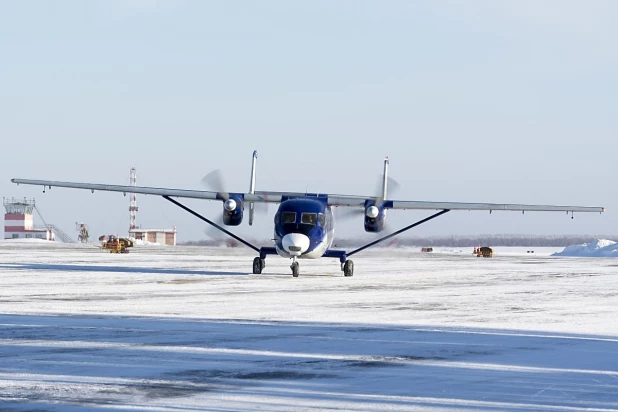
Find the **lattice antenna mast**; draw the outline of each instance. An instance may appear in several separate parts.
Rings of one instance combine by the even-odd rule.
[[[136,193],[130,193],[130,204],[129,209],[130,213],[129,230],[136,229],[136,217],[138,209],[137,204],[136,197]],[[136,168],[132,167],[130,170],[130,185],[136,187]]]

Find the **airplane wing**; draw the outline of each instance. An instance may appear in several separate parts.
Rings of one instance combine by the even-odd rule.
[[[395,209],[438,209],[461,210],[487,210],[492,211],[496,210],[511,211],[546,211],[553,212],[557,211],[572,212],[596,212],[600,213],[605,211],[605,207],[572,206],[550,205],[505,204],[487,203],[442,202],[416,201],[391,201],[384,207]]]
[[[605,207],[511,204],[450,202],[413,201],[385,200],[383,204],[384,209],[439,210],[447,209],[451,210],[532,211],[595,212],[600,213],[605,211]],[[84,183],[23,179],[11,179],[12,183],[48,187],[60,187],[80,189],[95,191],[105,191],[151,195],[211,200],[225,200],[227,193],[222,192],[149,187]],[[284,197],[308,196],[306,193],[294,192],[257,191],[253,194],[249,193],[242,194],[245,201],[260,203],[280,203]],[[309,196],[325,196],[328,200],[328,204],[332,206],[355,207],[364,207],[366,200],[374,200],[371,196],[342,195],[337,194],[313,194]]]
[[[59,187],[81,189],[95,191],[103,191],[120,192],[125,194],[130,193],[165,196],[183,198],[187,198],[211,200],[225,200],[227,193],[222,192],[180,189],[119,185],[55,181],[24,179],[15,178],[10,181],[18,185],[22,184],[27,185],[41,186],[45,188]],[[271,203],[280,203],[283,197],[277,192],[271,192],[273,196],[269,196],[262,193],[251,194],[247,193],[243,194],[245,201]]]
[[[463,210],[512,211],[553,211],[576,212],[606,212],[604,207],[573,206],[551,205],[502,204],[492,203],[443,202],[427,201],[410,201],[386,200],[383,204],[384,209],[423,210]],[[365,200],[374,198],[368,197],[346,196],[328,196],[328,204],[335,206],[364,207]]]

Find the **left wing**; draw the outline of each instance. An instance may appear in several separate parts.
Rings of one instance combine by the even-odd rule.
[[[576,212],[595,212],[600,213],[605,211],[604,207],[573,206],[551,205],[502,204],[492,203],[443,202],[425,201],[409,201],[385,200],[382,204],[384,209],[437,210],[480,210],[497,211],[501,210],[506,211],[553,211]],[[332,197],[328,196],[328,203],[335,206],[349,206],[364,207],[365,200],[372,199],[369,197],[365,198],[352,196],[346,197]]]
[[[508,204],[484,203],[441,202],[417,201],[388,201],[384,208],[401,209],[439,209],[462,210],[487,210],[492,211],[496,210],[513,211],[546,211],[553,212],[557,211],[572,212],[595,212],[600,213],[605,212],[605,207],[576,206],[544,205]]]
[[[604,207],[510,204],[450,202],[414,201],[383,200],[382,205],[383,209],[405,209],[438,210],[447,209],[451,210],[528,211],[595,212],[600,213],[605,212]],[[11,179],[12,183],[48,187],[60,187],[80,189],[95,191],[105,191],[176,197],[211,200],[226,200],[228,194],[223,192],[194,190],[147,187],[99,184],[55,181],[22,179]],[[323,197],[327,199],[327,203],[332,206],[357,207],[365,207],[366,200],[375,200],[375,197],[350,195],[330,194],[311,194],[296,192],[257,191],[253,193],[239,193],[246,201],[258,203],[279,203],[285,198],[306,196]]]

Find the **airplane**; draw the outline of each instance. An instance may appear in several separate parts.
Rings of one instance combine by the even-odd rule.
[[[300,272],[298,259],[314,259],[324,257],[339,259],[344,277],[354,276],[354,264],[350,257],[366,249],[453,210],[517,211],[538,211],[565,212],[573,217],[573,212],[606,212],[604,207],[478,203],[391,200],[387,196],[389,158],[385,157],[380,193],[373,196],[364,196],[315,193],[265,191],[255,190],[257,154],[254,150],[252,157],[252,162],[249,192],[236,192],[193,190],[52,181],[13,178],[10,182],[27,185],[43,186],[43,192],[47,188],[58,187],[103,191],[130,193],[160,196],[252,249],[260,255],[253,259],[252,274],[261,274],[265,266],[265,260],[268,255],[278,255],[292,260],[291,269],[293,277],[298,277]],[[332,207],[347,207],[355,209],[364,216],[364,228],[366,232],[379,233],[384,230],[387,209],[438,210],[436,213],[351,251],[332,249],[334,238],[335,219]],[[239,226],[243,221],[245,206],[249,207],[249,226],[254,222],[255,205],[259,203],[279,203],[274,219],[274,247],[257,247],[181,203],[173,198],[217,200],[222,202],[222,223],[226,226]]]

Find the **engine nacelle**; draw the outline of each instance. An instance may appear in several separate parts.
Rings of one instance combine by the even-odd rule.
[[[228,198],[223,202],[223,223],[228,226],[237,226],[241,224],[243,219],[244,205],[244,200],[242,195],[234,194],[230,194]]]
[[[385,211],[382,204],[378,204],[373,200],[366,200],[365,203],[364,224],[364,228],[366,232],[371,232],[375,233],[380,232],[384,229],[385,219]]]

